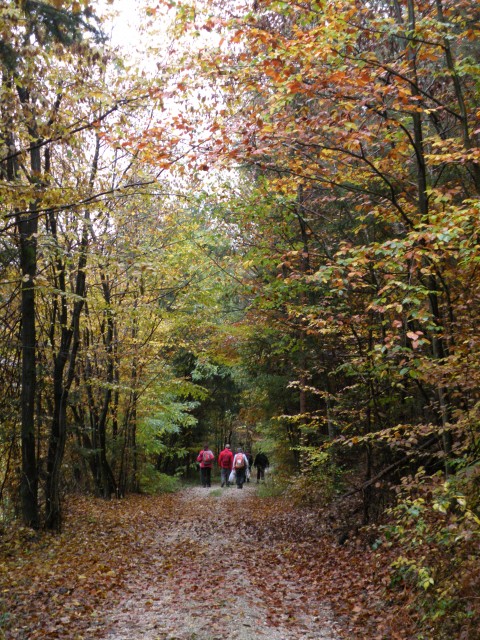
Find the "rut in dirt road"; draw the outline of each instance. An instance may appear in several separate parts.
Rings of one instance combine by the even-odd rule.
[[[258,498],[254,486],[245,484],[244,489],[188,489],[174,496],[167,513],[159,514],[158,534],[149,536],[148,548],[142,547],[142,560],[127,578],[126,591],[112,607],[101,624],[106,633],[101,636],[107,640],[222,640],[227,637],[233,640],[337,640],[336,624],[317,584],[313,554],[319,543],[313,534],[314,528],[296,527],[295,519],[277,512],[274,501]]]

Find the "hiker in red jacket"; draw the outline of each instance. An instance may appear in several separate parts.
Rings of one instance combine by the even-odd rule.
[[[230,486],[229,477],[232,468],[233,460],[233,454],[229,444],[226,444],[224,449],[220,453],[218,459],[218,465],[221,471],[221,487]]]
[[[211,486],[211,473],[215,456],[209,448],[209,444],[205,444],[203,450],[200,451],[197,457],[197,460],[200,464],[200,474],[201,478],[202,486],[206,488]]]

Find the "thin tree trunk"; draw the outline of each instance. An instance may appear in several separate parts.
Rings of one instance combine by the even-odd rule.
[[[66,410],[69,391],[74,379],[77,353],[80,345],[80,317],[85,302],[86,278],[85,269],[87,262],[87,253],[89,232],[91,224],[89,210],[85,210],[75,287],[75,298],[69,327],[67,327],[67,306],[64,297],[62,302],[61,323],[61,338],[59,351],[55,358],[54,369],[54,411],[47,458],[46,504],[46,528],[59,531],[62,525],[62,518],[60,494],[60,474],[64,455],[67,431]],[[90,179],[90,184],[92,187],[97,172],[100,146],[100,140],[97,138]],[[61,270],[62,291],[66,291],[65,265],[63,264]],[[68,361],[68,369],[65,376],[65,369]]]
[[[23,522],[28,526],[38,528],[39,524],[38,503],[38,479],[36,455],[35,423],[36,371],[37,362],[36,353],[35,288],[35,278],[37,270],[37,256],[38,206],[34,201],[29,204],[29,213],[18,214],[16,221],[19,237],[21,277],[21,333],[22,355],[21,408],[22,471],[20,489]],[[32,140],[30,151],[30,168],[33,181],[39,182],[42,168],[40,151],[36,144],[38,137],[34,123],[28,123],[28,130]],[[8,181],[14,181],[16,174],[15,159],[9,158],[7,165]],[[30,99],[27,91],[19,87],[17,91],[22,104],[26,109]]]
[[[417,162],[417,177],[419,210],[424,221],[428,220],[429,208],[427,194],[427,178],[422,125],[422,115],[418,111],[412,114],[414,133],[415,151]],[[438,284],[434,275],[429,275],[428,280],[430,310],[438,327],[442,327],[442,320],[438,300]],[[413,80],[412,85],[412,92],[413,96],[419,96],[416,61],[417,49],[413,39],[407,46],[407,53]],[[446,402],[447,392],[441,385],[437,385],[436,393],[440,411],[440,420],[444,428],[448,418],[448,407]],[[445,358],[446,352],[443,339],[439,336],[432,335],[432,356],[438,360]],[[415,9],[413,0],[408,0],[408,24],[410,32],[414,35],[415,25]],[[451,453],[452,444],[451,435],[444,431],[443,441],[444,451],[447,456]]]
[[[450,76],[454,85],[455,95],[460,112],[461,123],[463,144],[465,149],[469,150],[473,147],[468,126],[468,115],[461,84],[459,76],[456,70],[450,42],[446,36],[443,41],[445,57]],[[469,162],[469,166],[475,187],[476,192],[480,194],[480,165],[475,162]],[[445,19],[443,9],[442,0],[436,0],[437,15],[438,19],[441,23],[445,23]]]
[[[303,247],[300,263],[300,272],[304,277],[310,271],[309,252],[307,229],[304,217],[304,198],[303,185],[299,183],[297,191],[297,209],[296,213],[300,228]],[[300,365],[299,388],[299,412],[302,417],[302,424],[306,423],[307,403],[306,389],[307,381],[306,370],[307,362],[304,334],[301,328],[298,335],[301,342],[299,367]],[[307,464],[307,455],[304,449],[300,456],[300,462],[301,468],[306,468]],[[300,426],[300,443],[304,448],[308,443],[305,433]],[[307,298],[305,293],[301,293],[300,300],[302,306],[307,305]]]

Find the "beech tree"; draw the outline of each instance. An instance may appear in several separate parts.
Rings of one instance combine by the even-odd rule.
[[[410,446],[434,469],[439,446],[447,460],[465,444],[468,460],[476,445],[457,420],[464,410],[475,411],[476,397],[470,381],[477,376],[461,353],[471,320],[468,309],[478,294],[466,264],[473,266],[478,166],[476,95],[473,34],[474,12],[471,3],[397,2],[312,2],[294,6],[281,2],[263,2],[234,15],[207,3],[196,6],[195,22],[186,7],[179,17],[197,33],[217,29],[224,39],[198,54],[195,60],[223,108],[205,111],[209,139],[198,158],[206,167],[233,162],[259,186],[242,192],[243,209],[232,200],[232,211],[251,264],[245,284],[253,287],[257,317],[259,309],[266,325],[281,327],[295,353],[288,360],[295,374],[288,383],[298,388],[298,410],[292,421],[311,445],[318,445],[318,437],[339,435],[367,454],[366,489],[371,487],[381,471],[384,447],[392,453],[394,466],[408,463]],[[198,86],[187,65],[183,78],[192,94]],[[457,377],[448,379],[453,364]]]
[[[111,53],[103,46],[89,6],[81,13],[76,4],[29,2],[1,8],[6,37],[2,53],[3,120],[2,125],[3,154],[2,174],[7,196],[4,200],[4,233],[11,233],[11,247],[18,240],[18,262],[21,299],[16,322],[21,329],[22,379],[20,405],[21,409],[22,473],[21,488],[23,517],[26,524],[37,528],[40,522],[37,496],[39,475],[44,480],[45,522],[48,528],[59,529],[61,525],[61,472],[68,430],[69,394],[77,373],[77,359],[81,343],[81,319],[85,308],[89,254],[96,221],[102,218],[102,200],[106,194],[125,189],[130,176],[127,169],[132,165],[116,157],[100,126],[126,117],[129,104],[138,104],[150,96],[134,79],[126,91],[116,85]],[[121,162],[120,181],[107,183],[108,166]],[[16,307],[15,289],[12,289],[10,310]],[[117,71],[122,64],[116,59]]]
[[[5,38],[1,51],[3,103],[2,137],[3,141],[3,180],[7,182],[7,207],[4,213],[7,230],[13,219],[18,233],[19,263],[21,279],[21,303],[20,307],[22,356],[21,408],[22,470],[21,489],[23,518],[26,524],[37,528],[39,522],[37,500],[38,483],[35,444],[35,415],[37,348],[35,285],[37,273],[39,219],[48,209],[46,193],[51,185],[51,165],[50,142],[65,136],[65,125],[59,114],[65,88],[55,73],[46,73],[53,61],[67,70],[73,45],[78,44],[80,54],[88,52],[80,44],[83,30],[97,31],[85,21],[84,16],[40,2],[24,2],[1,6]],[[45,79],[39,84],[39,76]]]

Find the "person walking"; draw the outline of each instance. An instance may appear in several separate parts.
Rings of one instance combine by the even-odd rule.
[[[251,470],[253,462],[253,457],[251,453],[249,452],[245,452],[248,462],[248,467],[246,473],[246,482],[249,483],[250,481]]]
[[[257,483],[259,483],[261,479],[265,480],[265,469],[269,467],[269,462],[268,458],[264,452],[258,452],[253,463],[257,470]]]
[[[238,489],[242,489],[246,479],[246,473],[248,466],[248,460],[241,447],[238,447],[233,460],[233,469],[235,470],[236,478],[236,484]]]
[[[200,451],[197,457],[197,462],[200,463],[200,475],[203,488],[211,487],[211,473],[215,457],[213,453],[210,449],[208,444],[205,444],[203,450]]]
[[[233,454],[231,450],[230,444],[225,444],[225,448],[221,451],[218,457],[218,465],[221,471],[221,487],[230,486],[229,477],[233,464]]]

